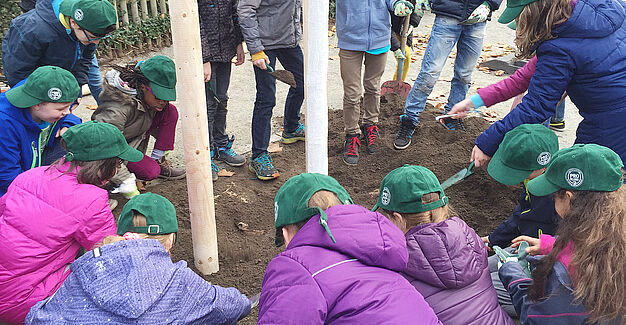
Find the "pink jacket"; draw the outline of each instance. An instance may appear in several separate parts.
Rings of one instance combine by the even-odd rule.
[[[69,166],[69,162],[60,167],[40,167],[29,170],[21,174],[11,183],[6,194],[0,198],[0,321],[11,323],[23,323],[28,312],[33,305],[54,293],[69,274],[69,264],[74,261],[81,246],[89,250],[106,236],[116,234],[114,218],[110,210],[107,191],[93,185],[77,183],[76,171],[62,174]]]
[[[514,97],[523,93],[528,89],[530,81],[535,72],[535,68],[537,61],[537,57],[534,56],[521,68],[516,71],[513,75],[494,84],[492,84],[484,88],[478,89],[478,93],[486,107],[488,107]]]

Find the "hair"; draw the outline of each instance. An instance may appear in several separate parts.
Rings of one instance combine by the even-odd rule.
[[[571,0],[537,0],[526,5],[520,14],[516,19],[516,43],[519,51],[517,57],[522,58],[530,59],[539,44],[545,41],[556,38],[552,33],[552,30],[569,19],[572,11]]]
[[[443,221],[449,218],[451,214],[455,213],[453,209],[447,204],[445,205],[431,210],[418,213],[400,213],[407,225],[407,230],[415,226],[427,223],[435,223]],[[422,195],[422,204],[426,204],[434,202],[440,199],[439,192],[433,192]],[[387,218],[391,217],[395,211],[393,211],[382,209]]]
[[[130,63],[125,66],[117,65],[111,65],[112,68],[120,72],[120,77],[123,81],[127,82],[130,87],[137,90],[137,98],[143,102],[143,92],[141,88],[142,85],[149,86],[150,80],[141,72],[140,67],[137,66],[138,62],[133,62],[135,63]]]
[[[569,270],[576,270],[572,277],[574,287],[573,295],[576,300],[583,303],[589,314],[590,323],[613,320],[626,313],[626,296],[622,293],[626,285],[626,269],[622,264],[626,257],[626,185],[613,192],[573,191],[570,208],[557,229],[553,251],[542,259],[532,273],[533,282],[528,291],[529,299],[536,301],[545,297],[544,289],[547,276],[551,273],[560,252],[571,242],[574,248]],[[563,198],[567,191],[562,189],[555,193],[556,198]]]
[[[136,234],[142,239],[153,239],[158,240],[167,250],[168,246],[171,249],[174,243],[170,239],[170,234],[150,235],[142,233]],[[126,240],[123,236],[112,235],[106,237],[99,243],[94,246],[99,247],[121,241]],[[133,218],[133,225],[136,227],[143,227],[147,226],[147,221],[145,216],[141,214],[136,212]]]
[[[112,178],[114,177],[121,164],[121,159],[117,157],[112,157],[99,160],[90,161],[72,160],[68,169],[62,174],[65,174],[73,171],[80,167],[80,168],[77,174],[77,181],[81,184],[89,184],[101,187]],[[47,168],[48,170],[54,166],[61,166],[66,162],[64,156],[58,159]],[[61,138],[61,146],[67,150],[67,146],[64,140]]]
[[[341,201],[335,193],[325,190],[321,190],[314,193],[311,197],[308,202],[308,207],[318,207],[324,210],[336,205],[341,205],[342,203]],[[301,221],[293,224],[287,225],[284,227],[292,226],[296,228],[295,230],[298,231],[311,219],[309,218]]]

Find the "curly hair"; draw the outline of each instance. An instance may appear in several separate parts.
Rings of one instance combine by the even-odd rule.
[[[516,19],[516,44],[519,51],[516,57],[529,59],[533,57],[537,46],[541,43],[548,40],[556,38],[551,32],[554,28],[568,20],[572,12],[571,0],[538,0],[531,3],[527,4],[520,14]]]
[[[130,63],[125,66],[117,65],[112,65],[111,67],[116,70],[120,72],[120,77],[123,81],[127,82],[130,87],[137,90],[137,98],[143,101],[143,91],[141,91],[141,85],[149,86],[150,80],[146,77],[145,77],[141,71],[140,66],[137,66],[138,62],[133,62],[135,63]]]

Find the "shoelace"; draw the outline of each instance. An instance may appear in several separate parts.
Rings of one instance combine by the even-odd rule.
[[[213,170],[217,172],[221,171],[220,170],[220,167],[218,166],[212,161],[211,164],[212,171]]]
[[[414,127],[411,123],[402,119],[401,122],[401,126],[399,131],[398,132],[398,137],[403,138],[410,138],[411,136],[412,130],[413,132]]]
[[[367,137],[368,145],[369,146],[373,145],[378,135],[379,129],[376,125],[372,125],[366,129],[367,133]]]
[[[232,157],[236,156],[236,155],[235,151],[231,148],[226,147],[228,148],[226,149],[221,149],[220,151],[229,156]]]
[[[256,159],[257,163],[261,165],[261,168],[265,170],[272,169],[273,167],[272,163],[271,165],[272,159],[269,155],[266,154],[261,156]]]
[[[359,137],[352,137],[349,143],[347,153],[345,154],[350,155],[357,155],[357,145],[360,146],[360,142],[358,138]]]

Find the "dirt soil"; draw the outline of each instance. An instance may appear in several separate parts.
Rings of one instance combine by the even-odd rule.
[[[236,173],[231,177],[222,177],[214,184],[220,267],[218,274],[203,277],[208,281],[226,287],[233,286],[250,296],[260,292],[264,271],[270,260],[283,249],[274,248],[273,199],[278,189],[289,178],[305,171],[304,142],[282,147],[282,152],[273,153],[274,163],[282,175],[276,180],[267,182],[257,181],[247,169],[247,165],[237,168],[227,167]],[[343,141],[344,137],[342,111],[329,111],[329,173],[345,187],[356,203],[371,208],[376,201],[381,180],[391,170],[405,164],[422,165],[432,170],[442,182],[469,164],[469,159],[474,140],[489,124],[481,118],[468,118],[464,120],[467,131],[449,131],[435,121],[433,116],[440,115],[430,104],[421,115],[421,121],[413,137],[413,144],[404,151],[393,150],[393,139],[404,104],[398,96],[390,95],[382,106],[379,124],[380,134],[375,153],[370,155],[363,146],[358,166],[348,166],[342,162]],[[451,205],[462,218],[481,235],[486,235],[498,225],[514,209],[520,188],[501,185],[490,178],[483,168],[476,170],[474,175],[446,190]],[[172,252],[173,261],[186,260],[194,271],[191,233],[186,184],[184,180],[170,181],[148,187],[149,191],[163,195],[175,205],[178,214],[180,231],[176,246]],[[256,324],[257,312],[256,308],[251,315],[242,320],[239,324]],[[120,213],[124,200],[116,196],[121,203],[115,212]],[[241,222],[247,224],[244,231],[237,226]]]

